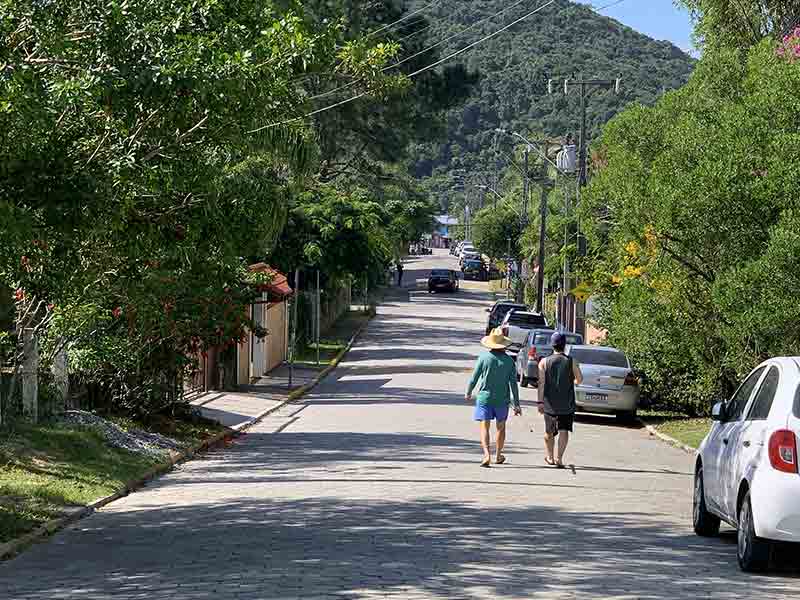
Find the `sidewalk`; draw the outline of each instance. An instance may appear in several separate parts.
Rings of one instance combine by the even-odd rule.
[[[282,365],[261,378],[254,385],[240,386],[240,390],[236,392],[211,391],[196,399],[190,403],[200,409],[203,416],[219,422],[223,425],[237,431],[247,428],[255,422],[287,403],[291,392],[313,382],[322,369],[305,365],[301,367],[295,366],[292,375],[292,384],[289,388],[289,365]]]

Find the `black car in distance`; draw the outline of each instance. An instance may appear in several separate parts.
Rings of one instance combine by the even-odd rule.
[[[489,272],[484,262],[479,259],[469,259],[464,261],[462,268],[465,280],[470,279],[474,279],[480,281],[488,281],[489,277]]]
[[[489,314],[486,329],[486,336],[490,333],[492,329],[498,327],[503,321],[507,313],[511,310],[516,310],[527,311],[527,305],[509,300],[499,300],[490,308],[485,309]]]
[[[441,269],[432,270],[428,279],[428,293],[443,291],[454,293],[459,289],[459,281],[457,273],[453,270]]]

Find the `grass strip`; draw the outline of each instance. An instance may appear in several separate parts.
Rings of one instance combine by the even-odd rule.
[[[673,438],[690,447],[697,449],[711,428],[712,422],[710,418],[704,417],[691,417],[670,411],[646,410],[640,412],[640,417],[648,424],[653,426],[661,433]]]
[[[371,318],[371,314],[366,314],[362,311],[349,311],[337,320],[324,337],[320,341],[320,366],[330,366],[343,349],[344,350],[353,334]],[[316,365],[317,355],[317,347],[316,343],[311,343],[302,348],[298,348],[296,359],[296,363]]]
[[[33,530],[47,521],[61,516],[120,490],[129,482],[140,478],[168,457],[166,451],[162,457],[143,455],[109,446],[101,434],[93,428],[71,424],[54,422],[35,425],[19,423],[0,430],[0,543],[7,542]],[[168,435],[187,448],[220,430],[215,424],[172,421],[145,429]],[[143,428],[141,424],[122,419],[112,419],[124,428]]]

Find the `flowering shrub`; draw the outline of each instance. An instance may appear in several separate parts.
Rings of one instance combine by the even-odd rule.
[[[783,37],[776,51],[778,56],[787,60],[792,63],[800,59],[800,26],[798,26],[790,33]]]

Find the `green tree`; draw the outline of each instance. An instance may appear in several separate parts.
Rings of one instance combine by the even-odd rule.
[[[800,185],[796,123],[800,113],[800,67],[791,57],[795,51],[779,53],[775,41],[767,38],[748,52],[744,64],[738,49],[716,51],[703,59],[688,86],[666,96],[653,108],[633,107],[610,122],[603,135],[600,156],[585,206],[594,252],[592,275],[605,300],[601,319],[610,332],[610,341],[628,351],[633,361],[649,375],[651,390],[663,398],[688,405],[692,410],[706,410],[709,397],[729,395],[743,374],[760,361],[777,353],[797,353],[800,343],[796,324],[800,311],[779,287],[796,279],[790,257],[798,248],[796,228],[797,199],[784,192]]]
[[[389,91],[403,81],[380,74],[393,51],[387,44],[370,52],[368,42],[337,48],[343,25],[338,21],[317,25],[305,18],[300,2],[276,4],[267,0],[207,0],[166,3],[155,0],[98,3],[66,1],[0,0],[0,276],[5,284],[21,291],[18,308],[40,326],[53,325],[48,335],[52,350],[68,342],[77,360],[96,381],[102,371],[113,397],[160,399],[159,381],[175,381],[189,352],[215,345],[232,345],[246,326],[245,308],[253,291],[245,279],[245,256],[262,256],[272,248],[287,218],[288,200],[305,178],[318,171],[319,152],[312,130],[305,125],[264,127],[301,115],[310,107],[295,82],[309,74],[334,71],[363,78]]]
[[[787,35],[800,21],[800,8],[795,0],[679,0],[692,14],[697,24],[695,35],[698,42],[708,51],[724,48],[735,48],[745,50],[759,43],[765,37],[771,36],[777,38]]]

